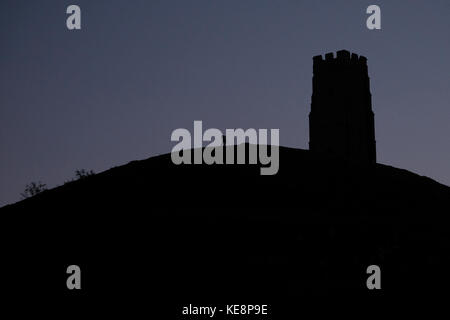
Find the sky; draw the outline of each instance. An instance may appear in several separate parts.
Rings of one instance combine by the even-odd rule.
[[[51,189],[74,177],[74,171],[82,168],[99,172],[132,161],[170,152],[175,143],[170,141],[171,132],[179,127],[193,130],[193,120],[202,120],[204,128],[255,128],[280,129],[280,145],[308,149],[308,116],[311,101],[312,56],[345,49],[367,57],[375,122],[378,162],[409,170],[450,186],[450,1],[376,1],[224,0],[35,0],[1,0],[0,6],[0,206],[19,201],[27,183],[41,181]],[[68,30],[66,9],[71,3],[81,7],[81,30]],[[373,3],[381,8],[381,30],[368,30],[366,8]]]

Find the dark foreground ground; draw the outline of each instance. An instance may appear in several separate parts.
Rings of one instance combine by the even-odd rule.
[[[428,178],[384,165],[357,164],[296,149],[280,148],[280,170],[276,176],[260,176],[259,165],[173,165],[169,154],[127,164],[44,192],[34,197],[0,209],[2,242],[3,291],[8,302],[20,301],[26,311],[36,308],[59,310],[61,318],[72,313],[83,314],[145,314],[151,319],[203,319],[208,317],[182,317],[182,307],[189,304],[222,306],[237,303],[269,304],[271,317],[252,317],[234,316],[230,319],[300,319],[301,310],[317,302],[322,306],[317,312],[333,301],[345,301],[341,306],[352,308],[363,301],[373,306],[386,302],[439,300],[447,297],[450,245],[449,237],[450,189]],[[82,290],[73,292],[66,288],[66,268],[74,263],[82,269]],[[368,290],[366,268],[373,263],[381,268],[381,290]],[[219,314],[215,319],[229,319]]]

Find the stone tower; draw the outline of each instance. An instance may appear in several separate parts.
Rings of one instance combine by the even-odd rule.
[[[309,147],[311,151],[326,153],[358,161],[369,162],[376,162],[376,148],[374,122],[374,114],[372,110],[370,87],[367,64],[367,59],[345,50],[337,51],[336,57],[331,53],[327,53],[324,60],[321,55],[313,57],[313,91],[311,105],[311,111],[309,115],[310,135]]]

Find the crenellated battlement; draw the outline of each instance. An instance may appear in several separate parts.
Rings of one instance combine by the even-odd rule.
[[[313,73],[316,75],[323,72],[329,74],[332,69],[339,73],[341,72],[339,70],[347,69],[345,70],[353,70],[350,72],[355,72],[360,74],[367,75],[368,71],[367,66],[367,58],[361,55],[360,56],[354,53],[350,53],[349,51],[345,50],[341,50],[336,52],[336,56],[333,52],[326,53],[324,58],[321,54],[313,57]]]
[[[346,50],[341,50],[336,52],[336,57],[333,52],[327,53],[325,55],[325,60],[322,55],[318,55],[313,57],[313,62],[314,66],[332,63],[333,64],[344,64],[351,63],[363,65],[367,66],[367,58],[363,56],[359,56]]]

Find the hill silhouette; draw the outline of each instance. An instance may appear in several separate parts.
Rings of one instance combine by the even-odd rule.
[[[205,165],[173,165],[169,153],[139,161],[133,161],[78,181],[74,181],[44,192],[36,196],[2,208],[5,214],[24,209],[53,211],[70,205],[70,209],[106,208],[117,209],[117,206],[125,208],[182,207],[201,207],[213,204],[226,207],[301,207],[313,212],[331,209],[344,209],[350,214],[357,209],[359,216],[381,215],[398,216],[408,215],[412,220],[416,212],[421,216],[421,210],[437,203],[447,204],[450,188],[431,179],[408,171],[381,164],[364,163],[305,150],[280,147],[280,170],[275,176],[260,176],[260,165]],[[398,211],[393,209],[403,208]]]
[[[2,233],[11,245],[6,250],[10,257],[4,265],[9,269],[9,279],[17,290],[40,290],[42,296],[57,297],[79,295],[80,299],[107,297],[112,301],[138,301],[149,295],[185,303],[193,301],[221,301],[228,299],[286,298],[343,295],[380,296],[416,295],[421,291],[436,295],[445,286],[449,247],[447,216],[450,205],[450,188],[425,177],[400,169],[376,163],[361,163],[304,150],[280,147],[280,167],[277,176],[260,176],[260,165],[174,165],[167,154],[129,163],[61,186],[0,209],[6,230]],[[77,263],[83,271],[83,290],[78,293],[69,292],[65,287],[65,267]],[[382,291],[369,291],[366,286],[366,268],[372,264],[379,265],[382,271]],[[39,273],[31,289],[26,275],[31,264]]]

